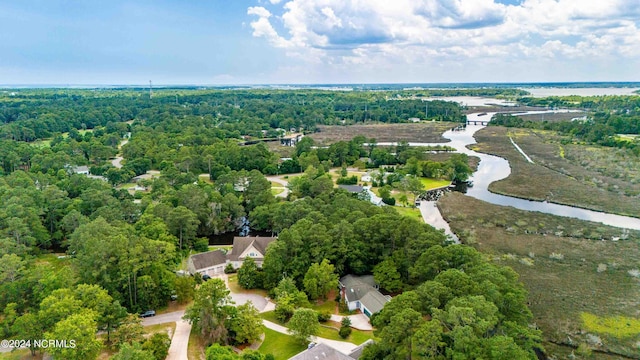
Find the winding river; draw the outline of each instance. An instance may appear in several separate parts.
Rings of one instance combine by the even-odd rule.
[[[454,148],[458,152],[480,158],[480,162],[477,170],[470,179],[473,183],[473,187],[468,189],[466,195],[497,205],[508,206],[527,211],[533,211],[597,222],[615,227],[640,230],[640,219],[636,218],[600,212],[547,202],[534,201],[496,194],[489,191],[488,187],[491,183],[508,177],[511,172],[509,162],[505,159],[495,156],[476,152],[466,147],[476,143],[473,135],[485,126],[475,125],[468,125],[465,130],[455,131],[447,131],[442,136],[452,141],[445,144]],[[476,113],[467,115],[468,120],[488,120],[496,113]],[[434,146],[443,144],[427,143],[409,143],[410,146]],[[395,143],[378,143],[378,145],[395,145]]]

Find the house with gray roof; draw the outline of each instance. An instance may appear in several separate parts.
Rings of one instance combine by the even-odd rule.
[[[240,268],[246,258],[253,258],[257,265],[261,267],[266,253],[266,249],[269,244],[277,239],[276,237],[234,237],[232,249],[227,253],[217,250],[191,255],[188,260],[187,265],[188,270],[192,275],[196,273],[212,276],[224,273],[225,268],[229,263],[236,269]]]
[[[350,353],[346,355],[335,349],[323,343],[310,343],[308,349],[297,354],[288,360],[357,360],[361,357],[364,347],[365,347],[373,343],[373,340],[369,339],[359,346],[353,349]]]
[[[364,190],[365,189],[361,186],[357,185],[349,185],[340,184],[338,187],[347,191],[353,194],[358,194],[363,192]]]
[[[354,360],[353,358],[340,352],[337,350],[328,346],[328,345],[322,343],[316,344],[311,343],[308,349],[288,359],[291,360]]]
[[[206,252],[192,255],[188,258],[187,267],[190,274],[200,273],[201,275],[205,275],[213,276],[219,274],[223,274],[227,262],[225,253],[220,250]]]
[[[379,293],[379,286],[376,284],[372,275],[357,276],[353,275],[346,275],[340,279],[339,283],[341,289],[341,293],[350,311],[358,309],[362,311],[365,315],[369,317],[373,314],[381,311],[384,306],[392,298]]]
[[[227,259],[236,269],[239,268],[247,257],[253,258],[257,265],[261,268],[268,245],[277,239],[276,237],[259,237],[234,237],[232,250],[227,255]]]

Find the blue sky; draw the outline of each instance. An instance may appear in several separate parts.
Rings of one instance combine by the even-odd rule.
[[[121,1],[22,0],[0,2],[0,84],[144,84],[151,80],[156,84],[336,83],[419,82],[615,81],[638,81],[640,72],[640,12],[635,0],[278,0],[159,0]]]

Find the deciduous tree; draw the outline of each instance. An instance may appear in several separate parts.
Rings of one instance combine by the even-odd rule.
[[[306,273],[303,281],[305,289],[310,298],[313,299],[321,298],[326,299],[329,292],[334,289],[337,289],[338,283],[338,276],[335,272],[335,268],[326,258],[320,263],[315,263],[311,265]]]
[[[296,310],[288,323],[289,331],[296,340],[303,344],[307,343],[310,336],[315,336],[319,329],[319,324],[317,314],[313,309],[301,308]]]

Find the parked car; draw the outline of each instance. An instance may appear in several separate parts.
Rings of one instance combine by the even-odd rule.
[[[202,276],[202,280],[207,281],[211,279],[211,278],[212,277],[207,274],[206,274]]]
[[[170,297],[171,301],[174,301],[178,299],[178,295],[176,294],[172,294]]]
[[[152,317],[156,315],[156,312],[153,310],[149,310],[142,313],[140,315],[141,318]]]

